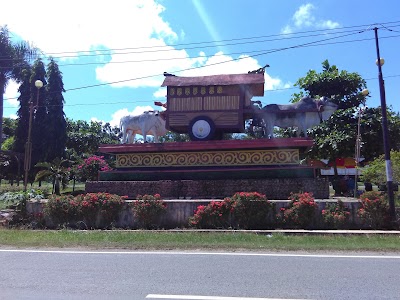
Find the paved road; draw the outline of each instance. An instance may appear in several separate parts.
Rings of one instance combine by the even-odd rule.
[[[258,253],[211,253],[189,252],[133,252],[45,251],[29,250],[25,251],[0,249],[0,299],[147,299],[243,299],[272,298],[311,299],[400,299],[400,255],[383,255],[365,256],[361,253],[345,255],[317,255]]]

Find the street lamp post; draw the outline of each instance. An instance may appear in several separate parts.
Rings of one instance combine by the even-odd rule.
[[[387,116],[387,111],[385,93],[384,82],[381,68],[384,63],[384,59],[380,57],[379,45],[378,34],[378,28],[374,27],[376,47],[377,57],[376,63],[378,67],[379,77],[380,99],[381,103],[382,115],[382,127],[383,133],[384,151],[386,171],[387,187],[387,191],[389,202],[389,211],[392,221],[395,221],[396,216],[394,200],[393,185],[393,177],[392,166],[390,156],[390,147],[388,131]]]
[[[357,198],[358,190],[358,183],[357,185],[358,177],[358,171],[359,173],[358,166],[360,158],[361,146],[361,144],[362,139],[361,138],[361,118],[366,108],[365,104],[364,107],[359,108],[358,113],[357,133],[355,149],[355,180],[354,198]],[[366,88],[362,92],[363,95],[366,96],[370,93],[369,92]]]
[[[35,85],[37,89],[37,94],[36,103],[37,104],[33,105],[33,100],[30,101],[29,112],[29,119],[28,136],[27,141],[25,145],[25,149],[24,168],[24,191],[27,191],[28,175],[31,165],[32,146],[31,139],[31,131],[32,127],[33,111],[36,107],[37,108],[39,100],[39,91],[42,86],[43,86],[43,82],[40,80],[36,80]]]

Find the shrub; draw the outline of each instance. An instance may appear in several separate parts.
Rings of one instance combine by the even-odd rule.
[[[166,211],[166,204],[161,198],[160,194],[150,195],[137,195],[136,200],[132,204],[132,210],[134,215],[137,219],[141,228],[150,229],[159,227],[159,219]]]
[[[78,219],[85,222],[87,226],[92,227],[98,227],[100,222],[101,223],[108,226],[117,220],[119,213],[122,209],[124,202],[125,197],[107,193],[89,193],[76,196],[75,199],[78,205],[77,207],[78,209],[77,213]]]
[[[299,228],[308,228],[312,223],[318,206],[317,205],[314,200],[312,193],[303,192],[305,193],[291,193],[289,200],[292,200],[287,208],[281,208],[281,215],[280,217],[283,224],[290,227]]]
[[[270,227],[274,220],[271,221],[271,216],[274,216],[274,207],[267,199],[265,195],[255,192],[239,192],[234,194],[232,198],[233,204],[233,210],[235,221],[239,228],[250,229],[262,229]]]
[[[52,221],[55,225],[61,225],[68,224],[76,220],[77,218],[78,204],[75,200],[73,196],[69,195],[59,196],[55,195],[51,195],[48,200],[44,208],[44,215],[50,217]]]
[[[75,196],[70,195],[60,196],[51,196],[48,201],[44,209],[45,215],[49,216],[54,223],[54,225],[73,225],[79,222],[84,222],[87,228],[107,227],[116,221],[123,207],[125,197],[107,193],[88,193]]]
[[[112,170],[112,169],[105,160],[103,156],[96,156],[94,155],[84,160],[82,164],[77,166],[76,170],[76,174],[84,181],[88,180],[91,181],[96,181],[98,177],[98,172],[101,171],[108,171]]]
[[[362,193],[359,202],[360,206],[357,212],[357,214],[364,224],[369,227],[373,229],[385,228],[389,226],[390,222],[389,206],[387,201],[383,195],[379,192],[373,191]]]
[[[222,201],[211,201],[207,206],[202,205],[198,206],[194,212],[194,216],[189,219],[189,226],[199,228],[228,228],[232,226],[230,221],[231,217],[231,212],[233,212],[232,200],[230,198],[226,198]]]
[[[39,200],[44,199],[44,194],[42,190],[36,189],[32,189],[25,192],[21,191],[7,192],[0,194],[0,207],[15,207],[23,213],[25,213],[26,203],[26,201],[31,200]]]
[[[325,208],[322,212],[322,217],[324,222],[328,227],[337,229],[344,228],[348,227],[348,223],[350,216],[350,212],[348,208],[344,205],[343,201],[339,200],[335,203],[328,203]]]

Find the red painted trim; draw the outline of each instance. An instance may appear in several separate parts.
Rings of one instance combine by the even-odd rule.
[[[104,153],[129,153],[136,152],[140,153],[147,152],[170,152],[214,150],[255,149],[265,149],[288,148],[306,149],[313,145],[313,139],[309,138],[278,138],[274,139],[265,139],[243,140],[226,140],[204,141],[177,142],[163,143],[128,144],[100,145],[99,152]]]

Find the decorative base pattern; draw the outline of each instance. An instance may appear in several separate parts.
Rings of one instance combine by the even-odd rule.
[[[145,153],[129,153],[117,154],[116,163],[116,168],[127,168],[138,167],[142,168],[161,167],[195,167],[204,166],[208,167],[219,166],[249,166],[272,165],[299,165],[299,149],[275,149],[273,150],[237,150],[193,152],[167,152]]]

